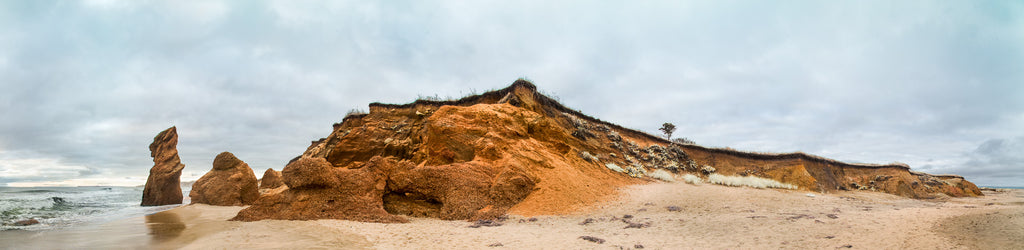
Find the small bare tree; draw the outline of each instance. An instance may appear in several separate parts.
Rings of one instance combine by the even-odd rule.
[[[666,136],[667,139],[671,141],[671,136],[674,131],[675,131],[676,127],[674,124],[670,123],[664,123],[660,129],[659,130],[663,132]]]

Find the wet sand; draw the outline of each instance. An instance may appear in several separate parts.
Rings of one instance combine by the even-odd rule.
[[[0,248],[102,248],[215,249],[254,248],[267,249],[298,248],[385,249],[410,248],[433,249],[506,247],[510,248],[543,249],[640,248],[648,249],[737,248],[848,248],[1007,249],[1024,249],[1024,190],[986,191],[984,197],[916,200],[874,192],[843,192],[823,194],[784,190],[771,190],[676,183],[659,183],[634,186],[622,190],[619,199],[594,206],[586,212],[571,215],[527,217],[512,215],[499,226],[473,228],[471,222],[415,218],[408,224],[384,224],[334,220],[233,222],[225,221],[242,208],[199,205],[184,206],[145,217],[62,231],[38,232],[10,231],[0,232]],[[582,239],[583,235],[604,241],[599,243]]]

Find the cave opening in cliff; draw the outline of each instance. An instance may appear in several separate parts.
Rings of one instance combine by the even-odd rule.
[[[417,217],[440,218],[440,212],[443,204],[435,199],[430,198],[425,195],[414,192],[390,191],[383,196],[383,204],[384,208],[388,213],[398,215],[405,215]]]

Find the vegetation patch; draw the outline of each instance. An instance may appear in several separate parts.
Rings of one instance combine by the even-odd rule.
[[[665,170],[661,169],[658,169],[654,171],[649,173],[648,176],[649,176],[656,179],[662,180],[668,182],[675,182],[676,180],[673,175],[669,172]]]
[[[701,184],[705,181],[699,177],[692,174],[686,174],[682,176],[682,180],[687,183],[692,184]]]
[[[617,172],[624,173],[626,172],[626,170],[613,163],[607,163],[605,166],[610,169]]]
[[[796,189],[797,186],[790,184],[779,182],[775,180],[757,177],[755,176],[726,176],[715,173],[709,175],[707,181],[714,184],[729,186],[744,186],[756,188],[765,188],[788,189]]]

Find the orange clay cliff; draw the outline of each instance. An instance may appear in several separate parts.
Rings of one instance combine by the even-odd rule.
[[[778,154],[753,153],[672,143],[662,138],[599,120],[563,106],[554,100],[538,92],[536,86],[526,80],[517,80],[510,87],[452,101],[419,100],[403,105],[372,103],[368,114],[350,114],[334,127],[329,136],[314,142],[302,155],[292,160],[281,172],[284,186],[267,191],[251,206],[240,211],[233,220],[248,221],[267,219],[309,220],[314,219],[340,219],[379,222],[406,222],[404,215],[448,219],[492,219],[510,212],[525,216],[569,213],[614,196],[618,187],[663,180],[687,174],[707,178],[712,175],[759,177],[793,185],[800,190],[827,192],[839,190],[870,190],[917,198],[976,196],[982,194],[975,185],[958,176],[926,174],[912,171],[904,164],[875,165],[846,163],[802,153]]]

